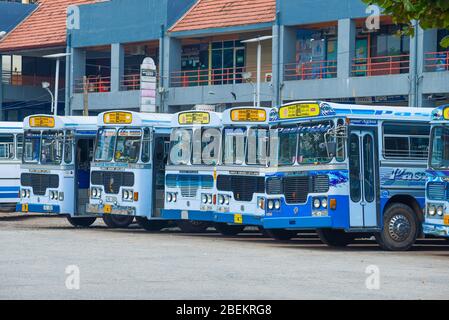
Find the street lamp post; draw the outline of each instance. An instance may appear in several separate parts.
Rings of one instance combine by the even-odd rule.
[[[257,43],[257,73],[256,94],[256,106],[260,107],[261,97],[261,70],[262,50],[262,46],[261,42],[267,40],[269,40],[273,38],[273,36],[262,36],[255,38],[242,41],[240,42],[245,43]]]
[[[57,53],[59,54],[54,54],[43,56],[45,58],[56,59],[55,83],[54,94],[54,96],[52,93],[52,101],[53,99],[52,105],[52,109],[55,116],[57,115],[58,107],[59,86],[60,61],[62,57],[63,58],[72,55],[69,53]],[[48,87],[45,89],[49,90]]]
[[[54,112],[53,110],[54,106],[54,96],[50,89],[49,90],[50,84],[49,82],[42,82],[42,88],[44,89],[50,94],[51,98],[51,111]]]

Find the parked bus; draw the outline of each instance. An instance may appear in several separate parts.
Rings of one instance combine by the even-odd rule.
[[[167,226],[167,222],[161,218],[161,210],[164,205],[164,181],[169,139],[170,135],[171,115],[153,113],[149,114],[123,111],[102,112],[98,117],[98,133],[91,173],[90,200],[86,210],[91,214],[102,215],[105,223],[110,227],[127,227],[135,219],[142,228],[149,231],[157,231]]]
[[[277,110],[272,108],[238,107],[229,109],[223,112],[222,155],[217,170],[217,211],[215,215],[216,229],[224,235],[234,235],[243,231],[247,225],[261,226],[265,211],[265,175],[269,161],[269,127],[270,117],[275,119]]]
[[[0,210],[5,211],[14,211],[19,200],[20,180],[20,165],[22,156],[23,134],[23,122],[0,122]]]
[[[185,232],[201,232],[208,228],[214,219],[217,204],[216,189],[216,169],[220,156],[221,134],[222,121],[220,113],[209,111],[202,111],[195,110],[177,113],[172,120],[172,132],[170,140],[170,154],[166,171],[166,199],[163,214],[164,218],[177,221],[179,227]]]
[[[96,117],[89,117],[34,115],[24,118],[24,142],[20,181],[21,186],[20,203],[17,207],[17,211],[26,213],[30,212],[51,214],[66,215],[68,220],[73,226],[80,227],[90,226],[96,220],[95,216],[91,216],[84,211],[89,199],[88,192],[89,188],[90,164],[92,159],[94,142],[97,130]]]
[[[423,226],[424,234],[433,236],[449,238],[449,104],[438,108],[432,112],[432,116],[431,125],[432,125],[430,146],[430,153],[428,169],[428,180],[426,188],[426,211],[425,222]]]
[[[421,233],[425,198],[426,168],[428,153],[430,126],[430,113],[427,109],[398,107],[341,105],[325,102],[309,101],[291,103],[280,108],[277,126],[279,142],[276,173],[267,178],[267,208],[263,226],[270,231],[316,229],[322,241],[330,246],[344,246],[352,242],[354,238],[375,236],[380,246],[388,250],[408,250]]]

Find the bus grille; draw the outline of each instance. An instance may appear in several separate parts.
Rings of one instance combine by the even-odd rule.
[[[427,186],[427,195],[430,200],[443,201],[449,198],[446,191],[446,187],[445,183],[429,183]]]
[[[58,175],[39,174],[23,173],[21,176],[21,185],[25,187],[32,187],[34,195],[43,196],[45,195],[47,189],[50,188],[54,189],[59,188],[59,179]]]
[[[268,178],[267,181],[267,194],[272,195],[278,195],[282,194],[282,178]]]
[[[93,185],[102,185],[104,188],[106,194],[118,194],[120,190],[120,187],[134,187],[134,174],[129,172],[121,172],[99,171],[93,171],[91,176],[91,180]]]
[[[181,191],[181,195],[186,198],[192,198],[196,197],[198,189],[212,189],[214,184],[213,176],[205,175],[180,175],[168,174],[166,177],[166,183],[167,187],[174,188],[178,187]]]
[[[265,181],[264,177],[244,176],[230,176],[220,175],[217,179],[217,190],[222,191],[233,192],[235,200],[248,202],[252,200],[255,193],[264,193],[265,187]]]
[[[318,175],[316,176],[287,177],[283,178],[283,192],[287,203],[306,203],[309,193],[325,193],[329,191],[329,179],[327,175]]]

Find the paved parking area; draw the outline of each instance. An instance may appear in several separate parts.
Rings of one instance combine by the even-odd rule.
[[[108,230],[100,220],[91,229],[74,229],[62,218],[2,216],[0,222],[0,299],[254,299],[441,299],[449,297],[449,242],[442,240],[421,240],[411,252],[395,253],[381,251],[374,242],[361,241],[345,249],[334,249],[324,246],[311,234],[290,242],[277,242],[267,238],[256,232],[248,232],[237,237],[223,237],[212,231],[202,234],[184,234],[174,229],[156,233],[148,233],[133,226],[126,230]],[[79,290],[76,279],[79,270]]]

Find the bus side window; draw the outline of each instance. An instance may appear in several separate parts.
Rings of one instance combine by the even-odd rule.
[[[14,145],[14,135],[10,134],[4,134],[0,135],[0,160],[4,160],[13,159],[14,157],[15,150]]]
[[[383,126],[383,156],[387,159],[426,159],[428,156],[429,139],[430,131],[430,126],[417,124],[413,125],[401,123],[385,123]]]
[[[19,134],[17,135],[16,136],[16,158],[18,159],[22,159],[23,149],[23,134]]]

